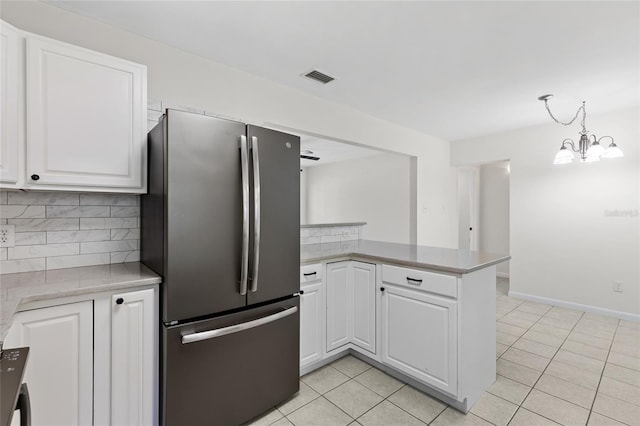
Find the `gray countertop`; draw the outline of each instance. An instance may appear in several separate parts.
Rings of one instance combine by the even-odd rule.
[[[354,258],[379,262],[384,262],[459,274],[468,273],[509,260],[511,256],[484,252],[458,249],[453,249],[365,240],[353,240],[355,241],[318,244],[301,245],[301,263],[309,263],[342,258]]]
[[[138,262],[84,267],[0,275],[0,340],[4,339],[15,313],[19,311],[22,305],[27,303],[64,297],[127,289],[160,283],[161,278],[142,264]]]

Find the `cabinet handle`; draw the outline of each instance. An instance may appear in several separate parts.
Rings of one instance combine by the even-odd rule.
[[[124,303],[124,299],[122,298],[117,298],[116,300],[116,304],[120,305]]]
[[[418,283],[422,283],[423,280],[421,279],[415,279],[410,277],[406,277],[407,281]]]
[[[304,276],[309,276],[316,275],[317,272],[313,272],[309,273],[303,273]]]
[[[305,294],[304,293],[304,290],[300,290],[299,293],[301,295]]]
[[[39,175],[35,174],[32,174],[31,177],[32,180],[36,181],[40,179]]]
[[[380,287],[380,291],[383,292],[385,291],[385,287]]]

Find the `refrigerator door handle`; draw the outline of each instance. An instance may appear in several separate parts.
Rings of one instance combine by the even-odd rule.
[[[186,344],[219,337],[230,334],[240,332],[266,324],[289,316],[297,312],[298,310],[297,306],[293,306],[282,311],[265,317],[239,324],[208,331],[194,333],[182,336],[182,344]]]
[[[251,292],[256,292],[258,288],[259,266],[260,238],[260,183],[259,160],[258,139],[254,135],[251,139],[251,145],[253,164],[254,216],[254,239],[253,243],[254,247],[253,260],[253,272],[251,282]]]
[[[249,251],[249,220],[250,213],[249,178],[249,169],[248,146],[246,136],[242,135],[240,138],[241,168],[243,217],[242,222],[242,240],[240,294],[247,295],[248,279]]]

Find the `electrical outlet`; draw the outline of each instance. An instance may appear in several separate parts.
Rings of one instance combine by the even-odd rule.
[[[15,247],[15,225],[0,225],[0,247]]]
[[[613,291],[616,292],[623,292],[623,282],[619,281],[613,281]]]

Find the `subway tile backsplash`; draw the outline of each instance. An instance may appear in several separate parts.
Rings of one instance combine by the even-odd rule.
[[[316,227],[312,225],[305,225],[305,227],[300,229],[300,235],[301,245],[316,244],[350,241],[362,239],[363,235],[363,224],[353,225],[344,225],[328,226],[324,224]]]
[[[63,268],[140,261],[139,195],[51,192],[35,192],[9,191],[1,190],[0,195],[0,224],[13,225],[15,232],[15,247],[0,247],[0,274],[59,269]]]

